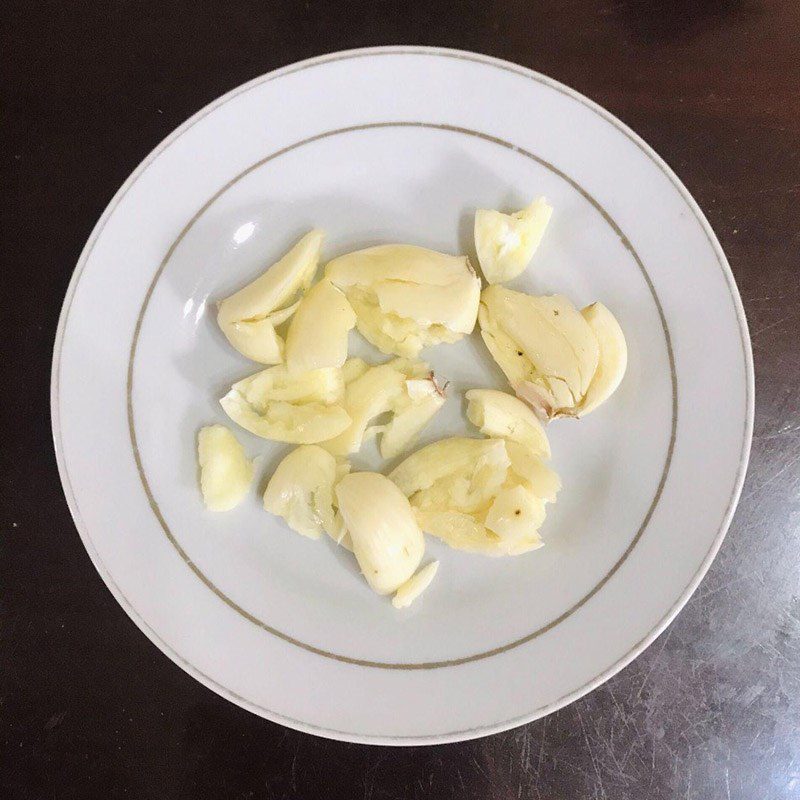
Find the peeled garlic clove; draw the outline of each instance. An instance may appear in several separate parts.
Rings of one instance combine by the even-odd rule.
[[[288,308],[284,308],[300,290],[305,289],[310,285],[318,265],[323,235],[321,230],[311,230],[290,251],[258,278],[220,303],[217,318],[221,329],[232,345],[244,355],[262,363],[280,363],[282,359],[283,340],[275,333],[275,327],[285,321],[291,314]]]
[[[429,377],[424,379],[409,379],[405,381],[405,393],[396,399],[392,410],[394,415],[389,423],[385,426],[380,443],[380,451],[383,458],[388,459],[394,458],[410,446],[432,418],[445,403],[445,391],[437,383],[434,376],[431,372]]]
[[[266,319],[276,328],[290,319],[298,309],[301,301],[299,300],[291,305],[269,314]]]
[[[415,497],[415,501],[422,505],[433,500],[432,495],[439,489],[446,490],[447,496],[441,507],[446,508],[453,507],[461,511],[477,514],[489,504],[506,482],[510,463],[505,442],[501,440],[493,440],[493,447],[479,457],[467,470],[457,473],[439,481],[429,489],[420,491]]]
[[[250,376],[236,383],[220,402],[229,417],[250,432],[263,438],[298,444],[312,444],[334,438],[350,425],[350,416],[336,401],[342,398],[345,389],[340,370],[333,368],[321,369],[293,376],[283,365],[277,365]]]
[[[512,214],[504,214],[498,211],[481,209],[476,212],[474,227],[475,246],[481,268],[488,283],[494,284],[512,280],[524,271],[538,248],[553,211],[551,207],[542,196],[522,210]]]
[[[341,368],[341,373],[343,381],[345,385],[350,383],[365,373],[370,367],[363,359],[356,357],[348,359]]]
[[[241,354],[247,358],[262,364],[276,364],[281,362],[283,358],[283,341],[276,331],[273,322],[268,318],[252,321],[235,322],[223,329],[227,338]]]
[[[253,463],[247,459],[243,448],[231,431],[223,425],[218,424],[201,428],[198,435],[198,455],[201,489],[206,507],[213,511],[227,511],[238,505],[246,494],[252,482],[253,476]]]
[[[454,437],[430,444],[406,459],[390,476],[411,499],[412,505],[417,508],[435,510],[454,510],[471,514],[487,507],[506,481],[510,463],[504,440],[478,440]]]
[[[283,365],[276,365],[254,374],[234,384],[233,388],[240,392],[255,408],[264,408],[270,401],[283,401],[293,403],[318,402],[329,404],[338,402],[343,398],[345,389],[342,373],[338,368],[324,368],[297,374],[291,372]]]
[[[349,534],[346,528],[343,517],[336,507],[337,500],[334,495],[334,507],[335,511],[333,527],[330,529],[326,529],[326,533],[333,539],[336,544],[341,546],[350,552],[353,552],[352,542]],[[337,483],[341,479],[337,477]]]
[[[345,386],[343,405],[351,419],[351,424],[340,435],[326,443],[326,449],[337,455],[345,455],[359,451],[367,426],[372,419],[389,410],[394,399],[403,391],[405,380],[404,375],[387,364],[370,368],[362,375]]]
[[[597,302],[581,310],[582,315],[593,330],[598,342],[600,355],[598,367],[579,408],[579,417],[588,414],[611,396],[618,387],[624,376],[627,366],[627,344],[622,330],[613,314],[601,303]]]
[[[413,358],[417,356],[426,343],[423,329],[416,323],[411,320],[404,320],[396,315],[382,312],[373,291],[356,286],[345,290],[347,298],[357,317],[356,326],[360,334],[383,353]]]
[[[233,388],[220,402],[227,415],[235,422],[248,431],[261,438],[296,444],[310,444],[324,442],[335,437],[350,425],[350,417],[341,406],[318,403],[311,403],[296,405],[282,401],[270,401],[262,411],[257,411]]]
[[[596,336],[587,322],[568,300],[562,296],[536,297],[497,286],[489,286],[482,294],[479,318],[483,337],[494,358],[506,374],[515,391],[539,411],[548,417],[574,414],[596,372],[599,361],[599,348]]]
[[[480,282],[474,274],[465,274],[446,286],[407,283],[399,281],[379,281],[373,285],[380,309],[385,314],[394,314],[399,317],[411,320],[424,327],[440,324],[455,333],[467,334],[473,330],[476,322],[480,293]]]
[[[373,590],[380,594],[393,593],[415,573],[424,552],[424,538],[405,495],[387,478],[377,473],[350,473],[342,479],[335,489],[339,509],[352,542],[353,552],[366,579]]]
[[[352,419],[351,426],[339,436],[325,444],[326,449],[338,456],[359,451],[364,442],[381,433],[381,453],[386,459],[399,454],[418,434],[444,402],[444,395],[438,387],[426,363],[407,359],[396,359],[385,364],[367,368],[362,373],[360,366],[345,366],[349,374],[356,375],[346,385],[342,404]],[[393,414],[390,421],[385,424],[369,426],[370,421],[387,413]],[[409,384],[415,397],[409,393]]]
[[[573,395],[583,396],[596,370],[599,358],[599,351],[596,339],[589,325],[568,299],[559,295],[536,297],[497,286],[491,286],[484,290],[481,301],[486,307],[495,325],[509,336],[532,364],[534,370],[546,379],[555,378],[565,382]]]
[[[420,570],[402,585],[398,589],[393,598],[392,603],[393,607],[399,609],[407,607],[416,599],[421,595],[430,584],[438,571],[439,563],[437,560],[428,564]]]
[[[429,445],[406,459],[390,476],[409,498],[419,524],[424,531],[439,538],[453,548],[492,556],[517,555],[540,547],[542,543],[537,531],[544,519],[545,502],[554,499],[560,484],[557,476],[543,465],[540,458],[528,445],[508,439],[479,440],[452,438]]]
[[[309,290],[301,301],[289,327],[286,339],[285,358],[288,371],[299,373],[326,367],[341,367],[347,359],[348,333],[355,325],[355,314],[343,293],[328,280],[324,279]]]
[[[474,328],[479,301],[480,281],[466,258],[447,255],[411,245],[385,245],[348,254],[332,261],[326,266],[326,277],[344,291],[356,314],[358,331],[383,352],[414,358],[423,347],[444,342],[455,342]]]
[[[453,510],[432,510],[415,508],[415,514],[418,522],[423,531],[441,540],[453,548],[469,552],[489,554],[494,550],[499,538],[495,534],[487,533],[485,526],[469,514]]]
[[[292,529],[304,536],[317,540],[325,531],[334,536],[339,533],[338,526],[335,520],[333,489],[341,472],[336,460],[330,453],[315,445],[305,445],[295,449],[282,460],[271,477],[263,496],[264,508],[272,513],[282,517]]]
[[[505,442],[507,451],[510,460],[512,473],[535,495],[548,502],[555,502],[561,487],[561,480],[556,472],[543,463],[540,456],[526,445],[509,440]]]
[[[228,330],[236,339],[236,349],[246,357],[259,363],[268,364],[277,364],[282,362],[284,349],[283,339],[276,333],[276,328],[288,320],[299,307],[299,301],[290,306],[272,313],[263,319],[252,321],[242,321],[232,323]]]
[[[416,510],[416,515],[421,528],[427,533],[439,539],[453,549],[493,557],[516,555],[541,547],[542,543],[538,537],[507,541],[501,538],[473,516],[465,513],[453,511],[436,511]]]
[[[453,331],[441,324],[434,324],[427,327],[407,318],[403,318],[393,313],[384,313],[380,308],[373,291],[356,287],[347,290],[346,295],[357,315],[356,327],[361,335],[385,354],[389,355],[393,354],[408,358],[416,358],[424,347],[432,346],[443,343],[456,343],[464,334]]]
[[[385,459],[392,459],[407,449],[418,437],[420,433],[445,402],[444,396],[432,395],[416,402],[394,416],[391,422],[386,425],[381,438],[380,447],[381,456]]]
[[[501,440],[478,439],[452,437],[429,444],[409,456],[389,474],[389,478],[408,496],[431,487],[435,482],[452,474],[474,470],[476,463],[493,459],[493,451],[498,451],[505,457],[505,445]]]
[[[318,265],[321,247],[324,235],[323,231],[315,229],[309,232],[280,259],[258,278],[220,303],[218,317],[221,325],[236,321],[262,318],[287,304],[300,290],[309,288]]]
[[[533,543],[539,543],[538,529],[545,520],[545,502],[523,486],[519,486],[503,489],[497,495],[489,510],[485,520],[486,527],[498,535],[505,541],[514,541],[527,540]]]
[[[401,244],[390,244],[377,246],[350,253],[331,260],[325,268],[325,275],[341,288],[357,285],[368,286],[380,281],[398,281],[412,284],[444,286],[450,285],[469,272],[466,257],[453,256],[413,245]]]
[[[529,406],[519,399],[509,394],[495,390],[473,389],[465,393],[468,402],[467,417],[485,436],[509,439],[527,445],[534,453],[546,459],[550,458],[551,453],[548,439],[543,427]]]

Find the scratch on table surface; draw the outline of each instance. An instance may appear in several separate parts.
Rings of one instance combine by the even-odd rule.
[[[741,498],[740,504],[741,504],[761,491],[776,480],[785,472],[797,463],[800,459],[800,452],[779,470],[766,480],[751,490]]]
[[[727,800],[731,800],[730,786],[729,777],[729,769],[726,765],[725,774],[725,784],[726,790]]]
[[[386,761],[389,756],[388,752],[383,755],[379,756],[372,765],[367,769],[366,773],[375,773],[379,767]]]
[[[293,756],[290,771],[292,793],[297,793],[296,770],[296,765],[298,756],[301,746],[302,739],[297,739],[297,744]]]
[[[635,755],[638,759],[641,765],[644,766],[644,761],[638,751],[637,747],[644,739],[636,724],[635,720],[631,720],[631,725],[636,733],[636,737],[632,742],[626,754],[623,758],[621,764],[622,768],[624,769],[627,762],[631,755]]]
[[[548,721],[548,717],[545,715],[543,722],[538,761],[536,774],[538,779],[540,777],[544,754],[545,740]]]
[[[459,781],[462,792],[466,791],[466,788],[462,774],[459,768],[457,767],[456,766],[456,771],[457,777]]]
[[[751,741],[748,747],[748,750],[752,750],[756,742],[764,731],[765,727],[763,724],[759,729],[756,734]]]
[[[476,768],[487,781],[491,781],[490,777],[478,760],[474,755],[471,760]]]
[[[654,658],[646,675],[637,693],[636,698],[637,702],[639,700],[646,685],[668,642],[672,635],[674,629],[670,628],[666,635],[662,644],[658,652]]]
[[[706,591],[700,590],[697,595],[697,601],[705,601],[719,593],[721,591],[729,591],[731,587],[750,578],[750,575],[740,575],[721,583],[717,586]],[[701,585],[702,586],[708,581],[704,581]]]
[[[580,701],[576,706],[576,710],[585,741],[596,777],[598,786],[601,793],[601,797],[606,797],[606,793],[604,787],[601,773],[598,767],[597,760],[589,739],[587,729],[580,708]]]
[[[751,340],[755,341],[762,334],[778,326],[791,320],[797,313],[796,311],[787,314],[770,323],[764,325],[752,332],[751,336]]]
[[[594,779],[592,775],[580,765],[571,760],[564,758],[557,758],[553,757],[552,762],[554,770],[559,770],[559,766],[561,765],[584,777],[588,783],[592,783]]]
[[[791,438],[800,433],[800,424],[796,425],[792,425],[775,432],[754,435],[753,440],[758,442],[779,439],[784,439]]]
[[[519,751],[519,763],[520,769],[524,772],[529,772],[531,765],[531,735],[532,731],[530,726],[525,726],[521,731],[518,740],[521,740],[521,745]]]
[[[628,727],[628,723],[627,718],[622,709],[617,699],[610,681],[607,685],[608,691],[616,710],[618,715],[622,721],[626,729]]]
[[[596,723],[593,718],[592,723],[596,739],[603,743],[606,751],[615,765],[618,775],[623,778],[627,777],[620,767],[619,762],[614,751],[613,740],[613,736],[603,736],[597,727]]]
[[[748,305],[753,303],[764,302],[771,302],[777,300],[782,300],[786,297],[785,293],[781,292],[774,294],[762,294],[760,290],[755,290],[751,296],[751,294],[743,293],[742,298]]]

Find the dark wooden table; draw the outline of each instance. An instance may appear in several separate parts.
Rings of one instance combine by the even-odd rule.
[[[800,314],[800,4],[792,0],[521,0],[427,2],[211,0],[86,3],[7,0],[1,11],[0,177],[2,218],[0,310],[0,797],[15,800],[150,798],[500,799],[761,800],[800,798]],[[296,59],[354,46],[395,43],[452,46],[502,56],[555,77],[599,102],[635,129],[673,166],[708,215],[730,259],[750,321],[756,365],[757,397],[754,451],[742,501],[719,557],[688,607],[648,651],[605,686],[556,714],[517,730],[469,743],[428,748],[380,749],[330,742],[281,728],[229,704],[193,681],[151,645],[116,604],[88,560],[62,498],[51,445],[48,396],[51,351],[58,312],[73,267],[95,221],[122,181],[157,143],[194,111],[237,84]]]

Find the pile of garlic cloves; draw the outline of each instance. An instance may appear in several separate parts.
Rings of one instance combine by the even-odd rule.
[[[312,229],[259,278],[219,303],[217,322],[231,346],[263,368],[236,382],[219,402],[230,420],[257,437],[297,445],[277,466],[264,492],[263,505],[300,535],[313,539],[327,537],[352,552],[367,583],[377,594],[392,595],[395,608],[408,607],[434,579],[439,562],[423,564],[426,532],[456,549],[493,556],[519,555],[543,546],[539,531],[562,483],[548,463],[552,453],[543,424],[557,417],[580,417],[594,410],[614,393],[626,371],[627,349],[623,332],[609,309],[597,302],[578,310],[565,296],[532,296],[501,285],[525,271],[547,228],[553,210],[542,197],[516,214],[480,209],[475,216],[475,245],[486,288],[467,259],[406,244],[389,244],[345,254],[327,262],[318,281],[324,233]],[[352,471],[348,458],[374,437],[383,459],[395,459],[408,450],[446,401],[445,385],[418,356],[423,348],[456,342],[474,331],[477,323],[486,348],[505,375],[514,394],[494,389],[472,389],[466,393],[466,416],[481,437],[450,437],[411,453],[388,474]],[[201,491],[209,511],[233,509],[250,492],[255,468],[231,430],[217,423],[200,430],[197,441]],[[348,355],[348,339],[353,328],[392,360],[374,365]]]

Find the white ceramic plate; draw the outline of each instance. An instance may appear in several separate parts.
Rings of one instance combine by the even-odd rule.
[[[695,589],[721,544],[740,491],[751,439],[753,396],[751,351],[740,299],[721,248],[695,201],[659,157],[609,113],[562,85],[518,66],[465,52],[386,47],[331,55],[279,70],[234,90],[194,116],[153,151],[114,197],[86,244],[65,299],[55,347],[52,390],[53,429],[64,491],[87,550],[115,597],[148,637],[187,672],[221,695],[269,719],[324,736],[371,743],[433,743],[481,736],[545,715],[599,685],[641,652],[667,625]],[[226,420],[216,401],[232,381],[256,369],[228,346],[215,325],[212,303],[260,272],[312,225],[328,230],[325,258],[372,243],[403,240],[451,252],[470,252],[474,208],[516,209],[539,193],[550,198],[556,213],[532,267],[515,287],[539,293],[564,292],[580,306],[599,298],[615,312],[629,340],[630,364],[622,387],[603,408],[580,422],[560,421],[550,426],[554,462],[565,486],[543,529],[547,547],[520,558],[492,559],[456,552],[430,540],[427,553],[442,560],[438,577],[420,601],[402,614],[367,588],[346,552],[299,537],[262,509],[257,490],[233,513],[215,515],[204,511],[197,485],[194,438],[200,425]],[[477,336],[423,353],[452,385],[451,399],[424,439],[466,431],[460,395],[467,387],[504,384]],[[259,485],[286,449],[238,431],[250,455],[262,454]],[[380,464],[370,448],[354,462],[361,467]]]

